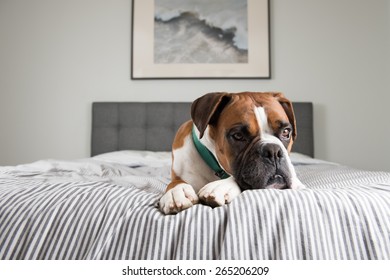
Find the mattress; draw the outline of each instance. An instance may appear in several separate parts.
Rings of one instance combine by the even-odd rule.
[[[214,208],[200,204],[175,215],[163,215],[158,208],[158,201],[170,179],[170,152],[118,151],[89,158],[71,161],[45,160],[23,165],[0,167],[0,259],[196,259],[293,259],[297,260],[314,259],[390,259],[390,173],[364,171],[307,157],[300,154],[292,154],[292,160],[301,181],[308,187],[304,190],[247,190],[228,205]]]

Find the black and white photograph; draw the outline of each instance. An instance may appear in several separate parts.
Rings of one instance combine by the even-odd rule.
[[[204,0],[133,0],[132,43],[132,60],[131,79],[189,79],[196,78],[219,79],[269,79],[271,75],[270,42],[270,27],[269,0],[216,0],[212,1]]]
[[[248,9],[247,0],[218,0],[214,1],[204,0],[155,0],[154,33],[154,62],[171,64],[182,63],[248,63]]]

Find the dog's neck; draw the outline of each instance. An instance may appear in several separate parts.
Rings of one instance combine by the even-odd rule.
[[[193,125],[192,132],[192,136],[193,142],[199,154],[203,160],[215,173],[215,175],[221,179],[225,179],[231,176],[225,172],[220,165],[214,156],[200,141],[196,133],[195,129],[195,125]]]

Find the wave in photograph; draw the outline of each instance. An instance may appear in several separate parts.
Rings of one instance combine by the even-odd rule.
[[[216,0],[212,1],[202,0],[155,0],[154,47],[154,59],[155,63],[248,63],[247,15],[247,0]]]

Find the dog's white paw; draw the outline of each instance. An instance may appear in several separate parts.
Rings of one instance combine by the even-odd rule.
[[[295,177],[296,178],[292,178],[292,180],[291,189],[296,190],[301,190],[306,189],[306,187],[299,179]]]
[[[229,178],[215,181],[207,184],[199,191],[198,195],[200,200],[204,203],[213,207],[220,206],[230,203],[231,201],[241,193],[241,191],[234,178],[230,177]]]
[[[169,190],[160,198],[159,205],[160,210],[165,214],[174,214],[186,209],[198,203],[199,199],[191,185],[182,183]]]

